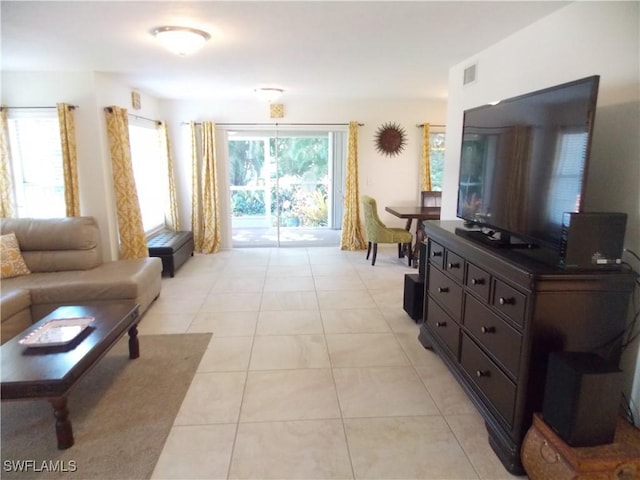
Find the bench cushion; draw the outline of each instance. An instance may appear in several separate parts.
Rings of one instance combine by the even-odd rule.
[[[167,231],[159,234],[148,240],[148,248],[150,257],[159,257],[162,261],[162,273],[167,274],[173,277],[176,270],[185,263],[188,258],[193,255],[194,247],[194,240],[192,231]]]
[[[171,231],[162,232],[148,240],[149,253],[153,255],[171,255],[186,243],[193,239],[193,235],[191,231],[179,231],[177,232]]]

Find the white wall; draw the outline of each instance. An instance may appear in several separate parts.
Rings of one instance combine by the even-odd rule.
[[[104,108],[108,106],[119,106],[127,109],[128,113],[150,119],[157,120],[159,116],[158,100],[154,97],[140,93],[140,109],[135,111],[132,107],[131,93],[133,89],[112,76],[104,73],[96,73],[95,108],[99,133],[95,139],[96,154],[103,158],[103,164],[100,194],[106,210],[105,224],[109,234],[108,244],[110,248],[110,258],[115,259],[119,258],[119,251],[118,228],[115,197],[113,185],[112,168],[107,132],[106,119]],[[97,196],[99,192],[93,192],[92,195]]]
[[[585,211],[622,211],[628,214],[625,247],[640,253],[640,47],[639,34],[640,4],[636,2],[575,2],[451,68],[449,76],[449,98],[447,114],[447,141],[443,193],[443,218],[455,218],[459,161],[459,150],[453,147],[460,144],[463,111],[469,108],[595,74],[600,75],[600,85],[585,202]],[[640,420],[640,357],[637,343],[624,354],[621,366],[625,372],[627,393],[631,392],[636,408],[635,417]],[[476,62],[478,75],[475,83],[462,87],[463,69]],[[624,256],[638,270],[640,266],[631,256]]]
[[[141,92],[141,110],[131,109],[131,87],[108,74],[92,72],[2,72],[2,103],[11,106],[52,106],[61,101],[79,106],[75,112],[81,209],[82,214],[96,217],[100,225],[105,260],[118,258],[117,221],[104,107],[114,105],[125,107],[131,114],[166,121],[170,132],[176,170],[180,220],[182,228],[190,228],[191,188],[191,166],[189,129],[184,122],[210,120],[219,123],[277,123],[269,117],[269,105],[258,100],[243,102],[182,101],[160,100]],[[419,183],[418,179],[422,142],[422,130],[415,125],[423,123],[445,124],[446,100],[405,99],[401,100],[336,101],[306,100],[287,101],[286,94],[280,101],[285,105],[285,117],[276,121],[280,123],[347,123],[352,120],[364,124],[359,130],[358,144],[360,193],[373,196],[378,200],[381,218],[391,226],[404,227],[403,221],[384,212],[384,205],[412,205],[419,201]],[[374,136],[377,129],[386,122],[395,122],[406,130],[407,144],[403,152],[393,158],[382,155],[375,149]],[[231,238],[229,204],[227,196],[222,194],[223,217],[222,222],[223,247],[229,247]],[[224,152],[219,156],[224,159]]]
[[[100,148],[101,142],[101,132],[98,117],[96,101],[96,75],[92,72],[2,72],[2,103],[12,107],[45,106],[54,106],[61,101],[78,107],[74,112],[76,132],[81,215],[95,216],[101,228],[104,258],[111,258],[109,222],[109,212],[105,205],[106,190],[104,185],[105,167],[103,154]]]
[[[94,72],[2,72],[1,103],[11,107],[48,106],[55,107],[56,103],[65,102],[79,107],[74,111],[76,131],[81,214],[96,217],[101,230],[104,260],[113,260],[118,258],[118,239],[110,155],[107,138],[104,106],[115,105],[128,108],[129,112],[150,118],[158,118],[158,101],[152,97],[142,95],[142,109],[134,112],[131,108],[131,89],[108,75]]]
[[[354,120],[365,125],[359,128],[358,147],[360,194],[371,195],[377,199],[382,220],[391,226],[404,227],[403,221],[384,212],[384,205],[412,205],[419,201],[419,183],[418,179],[422,144],[422,130],[415,125],[423,123],[444,124],[446,102],[442,100],[409,99],[405,100],[334,101],[287,101],[286,94],[279,102],[285,105],[285,116],[278,123],[347,123]],[[190,222],[191,168],[189,128],[184,122],[209,120],[218,123],[277,123],[269,118],[269,105],[258,100],[241,103],[226,103],[218,101],[161,101],[162,117],[168,120],[174,150],[181,225],[189,227]],[[394,122],[403,127],[407,135],[407,146],[401,154],[387,158],[376,151],[374,143],[375,132],[383,123]],[[230,245],[230,218],[228,202],[221,201],[222,212],[223,248]]]

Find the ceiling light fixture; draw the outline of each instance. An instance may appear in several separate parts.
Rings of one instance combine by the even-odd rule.
[[[256,88],[254,91],[261,100],[266,101],[270,103],[276,101],[283,94],[284,90],[279,88],[264,87],[262,88]]]
[[[153,29],[151,33],[157,38],[164,47],[171,52],[181,56],[185,56],[193,53],[200,49],[211,37],[207,32],[189,27],[167,26],[164,26]]]

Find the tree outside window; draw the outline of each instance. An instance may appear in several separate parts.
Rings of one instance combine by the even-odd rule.
[[[430,133],[430,174],[432,186],[432,190],[437,191],[441,191],[442,189],[444,164],[445,148],[445,133]]]

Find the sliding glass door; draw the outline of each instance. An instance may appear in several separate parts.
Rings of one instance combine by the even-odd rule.
[[[336,197],[340,194],[341,183],[344,160],[343,147],[342,132],[294,131],[266,131],[228,130],[228,150],[233,247],[251,246],[338,245],[341,222],[341,209],[337,217],[334,207]]]

